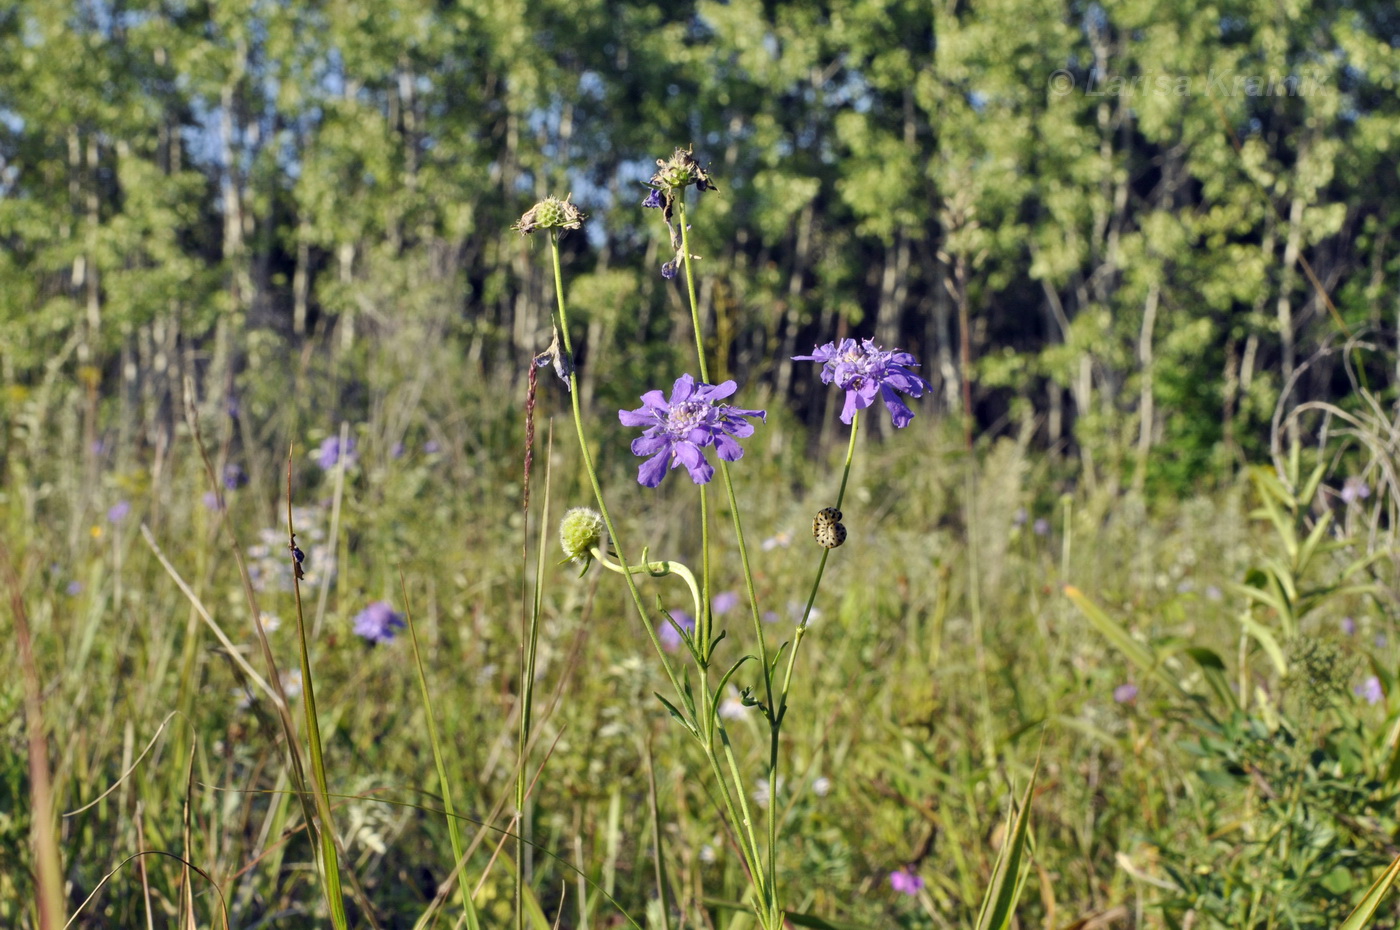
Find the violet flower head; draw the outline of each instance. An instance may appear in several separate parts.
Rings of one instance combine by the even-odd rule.
[[[909,867],[890,872],[889,881],[892,889],[900,893],[908,895],[916,895],[924,887],[924,879]]]
[[[120,500],[110,508],[107,513],[107,521],[114,524],[120,523],[129,513],[131,509],[130,503],[125,500]]]
[[[247,484],[248,478],[247,474],[239,464],[235,463],[229,463],[225,465],[223,473],[223,483],[226,490],[235,490],[242,487]]]
[[[380,600],[370,604],[354,618],[354,632],[369,642],[374,644],[390,642],[395,636],[396,631],[406,626],[403,617],[394,611],[390,605]]]
[[[321,443],[317,455],[317,462],[320,468],[327,471],[342,463],[348,466],[354,464],[356,457],[356,444],[353,438],[348,437],[343,446],[338,436],[329,436]]]
[[[1371,491],[1364,479],[1358,476],[1352,476],[1345,479],[1339,494],[1340,499],[1349,505],[1369,498]]]
[[[1113,697],[1116,702],[1122,704],[1131,703],[1135,701],[1139,693],[1139,688],[1134,684],[1129,682],[1120,685],[1115,688],[1113,692]]]
[[[716,615],[722,615],[727,613],[739,605],[741,599],[739,593],[732,591],[726,591],[715,594],[711,601],[711,606],[712,612]]]
[[[738,441],[753,434],[754,426],[746,418],[766,419],[766,411],[741,409],[719,402],[733,394],[737,387],[732,380],[716,385],[698,384],[691,375],[685,374],[675,381],[669,401],[658,389],[642,395],[643,406],[635,410],[619,410],[619,420],[624,426],[645,427],[645,433],[630,444],[634,455],[650,457],[639,467],[638,482],[647,487],[658,487],[669,469],[684,465],[695,484],[706,484],[713,478],[714,470],[703,453],[704,448],[714,446],[722,461],[733,462],[742,457],[743,450]]]
[[[856,412],[871,406],[878,397],[890,411],[895,428],[902,428],[910,423],[914,415],[896,391],[918,398],[930,385],[910,369],[919,365],[911,354],[897,350],[884,350],[868,339],[858,342],[850,338],[816,347],[811,355],[793,357],[793,359],[815,361],[822,365],[821,380],[846,392],[845,404],[841,414],[841,421],[850,425]]]
[[[642,203],[642,207],[647,208],[655,208],[659,209],[663,207],[662,192],[659,188],[652,188]]]
[[[1384,692],[1378,677],[1373,675],[1367,677],[1362,683],[1354,688],[1354,693],[1366,700],[1368,704],[1374,705],[1384,700]]]

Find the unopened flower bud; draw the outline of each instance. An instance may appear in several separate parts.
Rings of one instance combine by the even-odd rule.
[[[560,538],[563,551],[569,561],[582,562],[585,570],[592,561],[591,549],[602,547],[606,529],[602,516],[598,511],[585,507],[575,507],[565,512],[560,524]]]

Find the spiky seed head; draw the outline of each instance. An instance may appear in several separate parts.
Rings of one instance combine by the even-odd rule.
[[[538,229],[580,229],[585,216],[570,200],[568,195],[565,199],[547,198],[537,203],[521,217],[520,221],[511,227],[526,236]]]

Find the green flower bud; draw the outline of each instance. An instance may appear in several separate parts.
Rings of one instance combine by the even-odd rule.
[[[520,231],[522,235],[527,235],[538,229],[580,229],[585,216],[569,199],[571,194],[562,199],[548,198],[536,204],[522,216],[519,222],[511,227]]]
[[[582,563],[584,571],[588,568],[593,558],[591,550],[595,548],[602,548],[606,530],[602,515],[595,510],[585,507],[575,507],[565,512],[560,524],[560,537],[562,549],[568,561]]]

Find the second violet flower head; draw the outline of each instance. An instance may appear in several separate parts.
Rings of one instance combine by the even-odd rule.
[[[744,451],[737,440],[752,435],[756,427],[745,418],[766,419],[766,411],[742,409],[720,402],[734,393],[737,387],[732,379],[715,386],[696,382],[691,375],[685,374],[675,381],[669,401],[658,389],[642,395],[643,406],[635,410],[619,410],[619,420],[624,426],[645,427],[644,434],[631,443],[633,454],[650,457],[639,466],[638,482],[647,487],[658,487],[669,469],[684,465],[695,484],[706,484],[713,478],[714,470],[701,450],[712,445],[722,460],[732,462],[742,457]]]
[[[910,353],[897,350],[884,350],[868,339],[860,341],[848,338],[837,343],[831,342],[815,348],[812,355],[793,356],[794,360],[808,360],[822,363],[821,380],[847,392],[841,418],[844,423],[850,424],[856,412],[871,406],[878,396],[890,411],[895,428],[902,428],[912,421],[913,413],[895,391],[918,397],[931,386],[910,369],[919,365]]]

